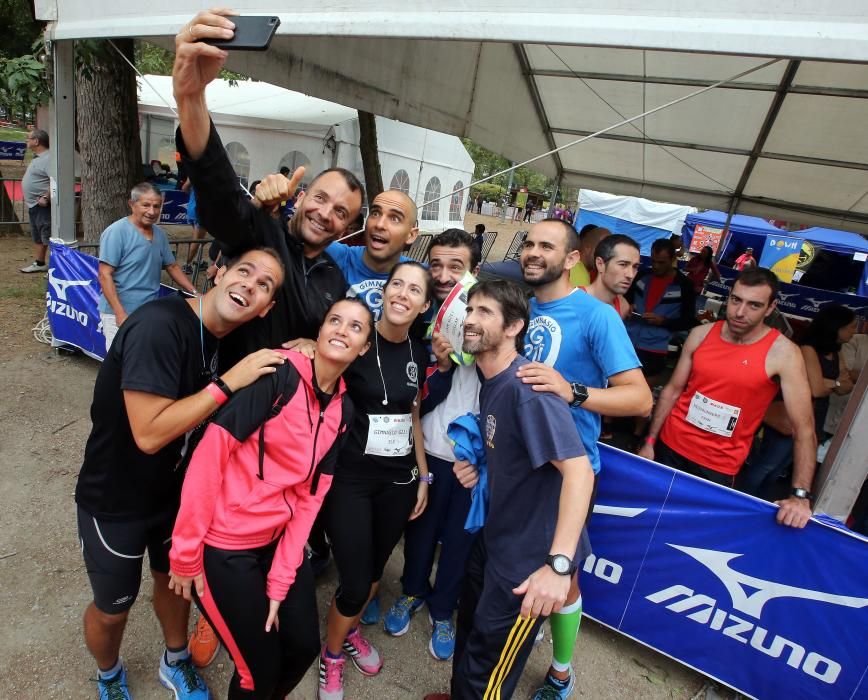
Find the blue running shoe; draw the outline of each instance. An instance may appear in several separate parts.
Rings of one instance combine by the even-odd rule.
[[[424,599],[412,596],[401,595],[395,602],[386,614],[384,620],[384,631],[393,636],[403,636],[408,630],[411,617],[424,603]]]
[[[432,635],[429,644],[429,651],[435,659],[444,661],[449,660],[453,656],[455,644],[455,627],[451,619],[441,620],[434,621],[429,614],[429,619],[432,625]]]
[[[165,653],[161,657],[159,673],[159,679],[162,685],[173,692],[175,700],[213,700],[210,692],[195,668],[190,657],[172,664],[167,663]]]
[[[108,679],[99,678],[95,679],[98,685],[99,700],[132,700],[127,683],[126,669],[122,666],[120,671],[114,676]]]
[[[561,680],[556,678],[549,673],[547,673],[543,686],[532,696],[532,700],[561,700],[570,697],[574,691],[575,687],[575,678],[571,667],[569,670],[569,677],[565,680]]]
[[[365,608],[360,619],[360,623],[367,626],[379,623],[381,616],[381,612],[379,596],[373,597]]]

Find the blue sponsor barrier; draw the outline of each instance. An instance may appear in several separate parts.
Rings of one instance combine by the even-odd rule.
[[[26,143],[20,142],[0,141],[0,160],[15,160],[20,161],[24,159],[26,148]]]
[[[773,505],[601,444],[602,474],[590,529],[594,554],[583,563],[582,586],[585,612],[592,618],[750,696],[758,698],[868,698],[868,648],[865,643],[868,626],[868,540],[813,519],[803,531],[777,525]]]
[[[161,211],[160,224],[167,225],[185,225],[188,223],[187,218],[187,209],[189,197],[188,193],[175,189],[163,190],[163,206]]]
[[[101,289],[98,278],[98,259],[61,244],[51,242],[46,296],[47,314],[55,345],[68,345],[78,348],[94,359],[103,360],[106,354],[105,343],[98,305]],[[177,293],[176,289],[161,284],[158,297]]]
[[[781,283],[778,301],[778,308],[782,313],[795,316],[811,318],[815,317],[823,306],[832,303],[841,304],[853,310],[857,316],[868,317],[868,298],[853,294],[848,294],[818,289],[795,284]],[[731,268],[720,266],[721,282],[706,282],[706,290],[727,297],[739,272]]]

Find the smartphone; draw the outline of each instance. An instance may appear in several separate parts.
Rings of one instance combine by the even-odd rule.
[[[280,23],[280,19],[275,16],[231,16],[227,18],[235,24],[234,36],[231,40],[213,39],[203,39],[204,42],[226,50],[266,51]]]

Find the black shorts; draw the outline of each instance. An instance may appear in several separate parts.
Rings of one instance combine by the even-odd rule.
[[[51,234],[51,206],[42,207],[37,205],[28,209],[32,238],[34,243],[48,245]]]
[[[682,455],[658,438],[654,447],[655,455],[655,461],[665,465],[721,485],[733,488],[735,476],[726,474],[692,461]]]
[[[653,352],[636,347],[636,354],[642,365],[642,372],[645,377],[655,377],[660,374],[666,369],[667,357],[667,353],[663,353]]]
[[[151,570],[160,573],[169,573],[169,553],[176,512],[164,513],[133,521],[115,521],[99,520],[78,506],[77,511],[78,529],[82,552],[96,607],[105,613],[116,614],[127,611],[134,603],[140,588],[144,555],[147,551]]]

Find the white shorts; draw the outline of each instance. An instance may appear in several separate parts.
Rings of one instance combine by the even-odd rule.
[[[100,316],[102,324],[102,332],[105,338],[106,346],[106,352],[108,352],[113,341],[118,331],[118,327],[115,314],[108,314],[100,312]]]

